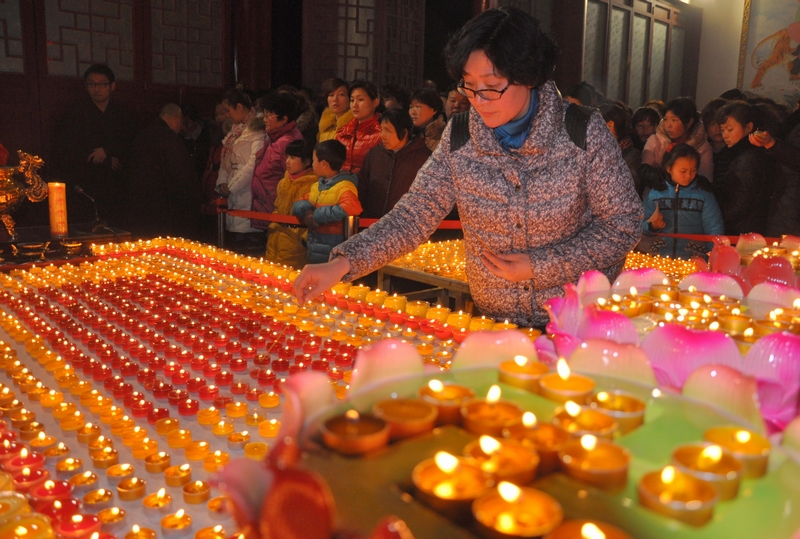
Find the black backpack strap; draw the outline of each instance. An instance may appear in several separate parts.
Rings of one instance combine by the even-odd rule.
[[[450,151],[454,152],[462,147],[470,139],[469,126],[469,111],[464,111],[453,115],[449,121],[452,124],[450,138]]]
[[[586,149],[586,138],[588,123],[592,114],[596,109],[571,103],[567,109],[565,117],[565,124],[568,135],[574,144],[585,151]]]

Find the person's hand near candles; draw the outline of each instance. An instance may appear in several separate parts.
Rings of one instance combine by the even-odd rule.
[[[293,283],[293,288],[298,300],[301,305],[308,301],[315,299],[328,290],[342,279],[342,277],[350,271],[350,264],[346,257],[339,256],[329,262],[322,264],[309,264],[303,269]]]

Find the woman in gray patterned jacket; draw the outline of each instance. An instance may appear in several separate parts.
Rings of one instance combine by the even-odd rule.
[[[538,21],[516,8],[489,9],[471,20],[452,38],[445,51],[450,75],[459,80],[458,89],[471,100],[473,108],[450,121],[436,150],[420,170],[409,192],[376,224],[335,248],[327,264],[307,266],[293,284],[300,302],[317,297],[341,279],[352,280],[379,268],[424,243],[457,201],[465,238],[468,278],[472,295],[481,313],[524,326],[543,326],[548,320],[542,305],[550,297],[563,295],[563,284],[575,282],[584,271],[598,268],[612,280],[621,269],[627,252],[638,242],[643,209],[616,141],[598,112],[578,109],[567,115],[568,102],[563,101],[554,83],[550,79],[558,54],[557,46],[541,31]],[[584,119],[576,130],[575,118]]]

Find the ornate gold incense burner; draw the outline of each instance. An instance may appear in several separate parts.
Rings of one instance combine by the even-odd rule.
[[[48,194],[47,185],[38,174],[38,170],[44,165],[43,159],[26,153],[19,150],[20,165],[14,167],[0,167],[0,218],[5,226],[11,239],[16,239],[15,223],[10,214],[18,208],[26,196],[31,202],[39,202],[45,199]],[[16,172],[22,174],[24,178],[24,184],[15,178]]]

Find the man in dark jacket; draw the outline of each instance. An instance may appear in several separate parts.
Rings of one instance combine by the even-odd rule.
[[[182,124],[182,115],[180,107],[174,103],[163,106],[159,116],[137,136],[132,148],[125,205],[128,229],[137,237],[150,237],[166,235],[192,238],[196,233],[200,204],[200,192],[194,163],[183,141],[178,134]]]
[[[127,164],[128,151],[136,130],[135,119],[128,110],[111,99],[116,86],[114,72],[106,66],[97,64],[88,68],[84,74],[84,82],[90,99],[84,99],[71,107],[58,126],[49,163],[53,177],[64,181],[68,186],[68,212],[70,223],[90,222],[94,217],[94,210],[90,201],[73,190],[73,186],[80,185],[87,194],[95,199],[100,217],[113,225],[121,224],[119,220],[120,197],[123,191],[123,174]]]
[[[382,144],[370,150],[358,175],[360,201],[364,210],[361,216],[367,218],[379,218],[388,213],[409,189],[419,170],[431,154],[425,143],[424,136],[417,136],[412,138],[413,124],[408,112],[403,109],[390,109],[383,113],[380,118]]]

